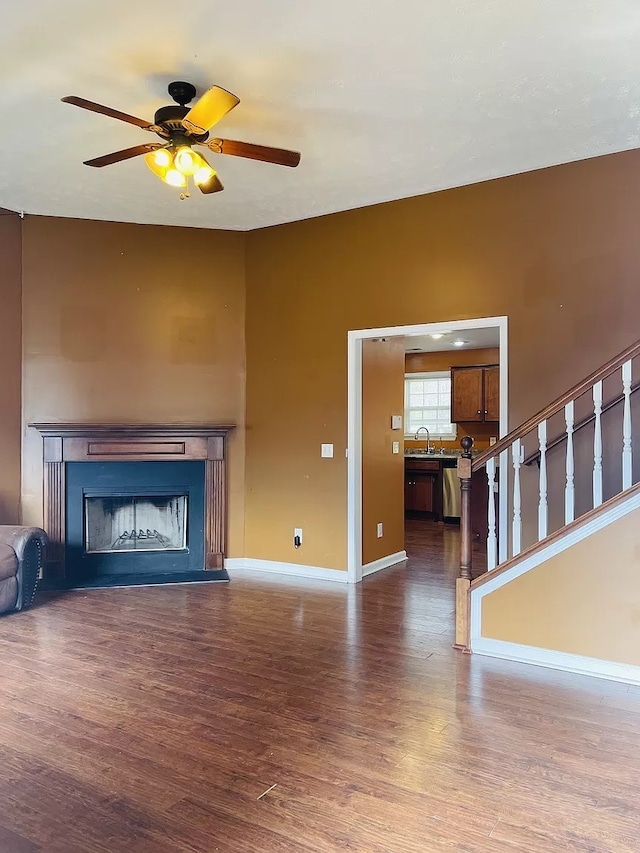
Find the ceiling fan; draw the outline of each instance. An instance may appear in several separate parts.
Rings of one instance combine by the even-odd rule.
[[[62,97],[64,102],[129,123],[156,134],[162,141],[142,144],[86,161],[85,166],[102,167],[142,155],[151,171],[171,186],[187,189],[189,176],[204,195],[225,189],[214,170],[203,155],[194,150],[194,146],[204,147],[217,154],[226,154],[295,168],[300,163],[300,153],[287,150],[220,138],[210,138],[208,131],[241,101],[235,95],[217,86],[209,88],[192,107],[187,106],[196,95],[196,88],[188,82],[176,81],[169,84],[168,91],[175,103],[156,110],[153,123],[76,96]],[[181,198],[188,196],[186,192],[181,194]]]

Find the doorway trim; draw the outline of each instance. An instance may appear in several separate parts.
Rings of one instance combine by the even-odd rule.
[[[498,316],[470,319],[355,330],[348,331],[348,411],[347,484],[347,583],[359,583],[362,579],[362,374],[362,341],[372,338],[423,335],[483,328],[497,328],[499,332],[500,401],[499,438],[504,437],[508,432],[508,316]],[[502,464],[499,473],[499,517],[500,529],[507,530],[507,465]]]

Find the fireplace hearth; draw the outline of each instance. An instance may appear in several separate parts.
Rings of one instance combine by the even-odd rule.
[[[43,585],[51,587],[83,587],[208,580],[229,580],[224,568],[227,515],[225,466],[226,436],[233,426],[162,426],[59,424],[33,424],[43,434],[44,525],[51,539]]]

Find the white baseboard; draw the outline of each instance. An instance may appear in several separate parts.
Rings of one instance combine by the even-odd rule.
[[[407,555],[405,550],[404,550],[371,562],[362,566],[362,577],[367,576],[379,571],[407,560]]]
[[[321,567],[250,558],[226,558],[224,567],[231,573],[246,571],[277,574],[309,579],[326,580],[343,583],[348,583],[347,571],[338,570]]]
[[[544,667],[579,674],[602,678],[640,686],[640,666],[620,663],[578,655],[488,638],[479,637],[471,640],[471,651],[476,654]]]

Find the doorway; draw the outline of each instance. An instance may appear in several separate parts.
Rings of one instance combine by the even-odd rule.
[[[363,524],[362,515],[363,501],[362,484],[363,462],[363,342],[378,339],[404,339],[406,349],[419,351],[427,340],[436,341],[443,340],[442,349],[446,346],[447,341],[458,340],[462,349],[473,332],[497,334],[499,350],[498,366],[499,374],[499,418],[497,426],[498,437],[504,436],[508,430],[508,325],[506,316],[444,322],[348,331],[348,504],[347,508],[348,572],[348,581],[355,584],[363,578]],[[499,520],[506,530],[506,501],[502,499],[506,492],[506,465],[501,465],[499,479]],[[405,424],[405,411],[402,415],[402,431],[398,433],[398,442],[393,442],[395,453],[397,443],[404,451],[404,437],[410,427]],[[389,412],[390,417],[401,413]]]

